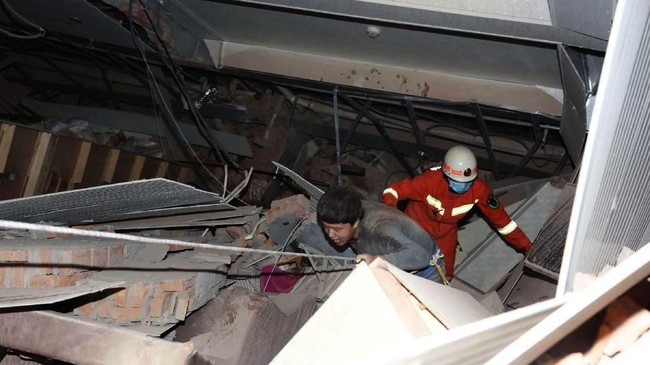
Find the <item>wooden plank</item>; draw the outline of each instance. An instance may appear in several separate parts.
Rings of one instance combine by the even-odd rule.
[[[15,132],[7,160],[6,159],[5,171],[10,172],[15,174],[15,179],[12,181],[4,181],[0,190],[0,200],[14,199],[22,197],[29,172],[29,162],[34,150],[39,135],[37,131],[27,128],[16,126],[16,132]]]
[[[81,142],[74,167],[73,172],[68,185],[67,189],[70,190],[75,188],[77,184],[80,184],[82,180],[83,174],[85,170],[90,152],[91,147],[91,143],[87,142]]]
[[[155,177],[165,177],[166,174],[168,169],[169,163],[165,161],[160,161],[158,168],[156,172]]]
[[[27,197],[32,196],[38,193],[38,187],[41,181],[40,180],[48,175],[44,173],[44,169],[48,151],[50,146],[50,142],[52,138],[52,134],[44,132],[40,132],[38,136],[33,154],[29,166],[27,181],[22,196]]]
[[[448,328],[453,328],[489,317],[493,315],[469,294],[451,287],[436,283],[430,280],[410,274],[386,262],[388,269],[425,307],[431,311],[436,318]]]
[[[137,155],[127,151],[121,151],[119,157],[115,166],[115,171],[112,178],[111,182],[115,183],[122,182],[127,182],[134,181],[130,177],[132,168]]]
[[[116,149],[110,149],[107,155],[107,157],[101,177],[101,182],[112,182],[114,174],[115,174],[115,170],[121,151]]]
[[[130,171],[129,176],[129,181],[138,180],[139,180],[146,160],[146,157],[142,155],[136,155],[134,158],[133,164]]]
[[[3,124],[0,128],[0,172],[5,172],[6,164],[15,131],[16,126],[12,124]]]
[[[191,169],[187,167],[181,167],[177,178],[176,181],[183,183],[187,182],[188,180],[189,175],[191,171]]]

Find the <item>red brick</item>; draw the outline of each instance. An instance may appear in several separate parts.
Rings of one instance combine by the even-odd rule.
[[[39,276],[34,276],[29,279],[28,286],[32,288],[46,288],[53,287],[53,275],[37,275]]]
[[[181,321],[185,320],[190,301],[190,296],[188,292],[183,292],[178,295],[174,311],[174,318],[175,318]]]
[[[176,279],[172,280],[164,280],[156,285],[156,293],[163,292],[180,292],[186,290],[188,287],[188,279]]]
[[[28,286],[32,278],[38,276],[51,275],[51,268],[46,268],[48,267],[43,268],[38,266],[35,266],[31,267],[26,267],[23,269],[24,281]],[[49,270],[50,272],[47,271]]]
[[[175,308],[176,304],[176,300],[178,296],[178,293],[174,292],[170,292],[171,296],[169,300],[163,305],[163,310],[162,317],[165,318],[173,318]]]
[[[74,266],[72,256],[72,249],[61,249],[53,251],[53,258],[54,266],[53,270],[54,274],[58,274],[69,275],[79,272],[83,271],[84,269]]]
[[[59,276],[57,284],[57,286],[71,286],[76,285],[76,284],[79,280],[87,278],[91,276],[93,274],[90,272],[80,272],[82,273],[77,273],[72,275],[61,277]]]
[[[109,266],[113,266],[118,265],[123,263],[124,257],[124,245],[119,245],[110,248],[109,261]]]
[[[149,304],[149,317],[162,317],[164,312],[172,298],[173,294],[174,293],[165,292],[161,293],[155,293]]]
[[[92,265],[92,255],[93,247],[81,247],[70,250],[71,263],[78,265],[89,267]]]
[[[11,269],[10,267],[0,266],[0,288],[2,288],[10,286],[9,279],[11,275]]]
[[[28,249],[7,249],[5,250],[0,250],[0,262],[28,262]]]
[[[73,286],[80,280],[88,277],[92,273],[86,272],[76,273],[69,275],[42,275],[31,277],[29,280],[29,287],[38,287],[42,288],[51,287],[56,287]]]
[[[74,313],[77,315],[84,317],[91,318],[95,318],[96,316],[95,309],[95,305],[94,301],[89,303],[85,304],[74,309]]]
[[[244,228],[235,226],[230,226],[226,228],[226,232],[234,239],[244,238],[248,234]]]
[[[144,304],[145,298],[149,296],[149,283],[145,282],[141,282],[128,285],[125,307],[134,307],[141,308]]]
[[[96,247],[91,249],[91,264],[93,268],[104,268],[109,266],[110,247]]]
[[[37,275],[45,275],[53,273],[53,262],[52,251],[49,249],[31,249],[29,255],[29,263],[39,264],[38,267],[30,267],[30,276]]]
[[[108,317],[119,323],[127,323],[139,321],[143,319],[142,308],[124,308],[109,306],[108,309]]]
[[[113,305],[117,307],[126,307],[127,299],[127,288],[124,288],[111,296],[113,299]]]
[[[101,300],[96,302],[95,308],[97,317],[102,318],[109,318],[109,307],[112,307],[111,306],[108,299],[103,299]]]
[[[23,273],[24,267],[15,266],[11,268],[11,278],[10,276],[11,287],[16,288],[20,288],[24,287],[24,271]]]

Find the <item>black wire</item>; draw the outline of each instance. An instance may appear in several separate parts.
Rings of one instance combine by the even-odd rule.
[[[161,56],[161,58],[170,71],[176,84],[178,85],[181,95],[185,100],[195,121],[200,134],[204,137],[209,144],[212,150],[215,154],[223,163],[227,163],[239,170],[243,170],[222,147],[218,141],[213,140],[210,134],[207,124],[202,117],[197,111],[193,104],[193,102],[187,91],[187,87],[179,76],[181,72],[175,64],[171,55],[164,41],[160,35],[156,27],[146,6],[142,0],[139,0],[145,14],[159,43],[162,47],[166,55],[166,59]],[[133,0],[129,0],[131,4]]]
[[[11,20],[12,20],[18,25],[28,26],[28,28],[32,28],[38,31],[38,34],[30,34],[27,31],[21,30],[22,31],[29,34],[26,35],[22,35],[10,32],[6,30],[0,29],[0,33],[8,37],[18,39],[24,40],[28,40],[40,38],[45,35],[45,30],[41,27],[37,25],[23,17],[17,12],[4,0],[0,0],[0,3]]]

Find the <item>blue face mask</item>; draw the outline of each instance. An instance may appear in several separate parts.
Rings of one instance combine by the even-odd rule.
[[[452,192],[460,194],[467,192],[473,183],[473,181],[467,182],[459,182],[449,179],[449,187]]]

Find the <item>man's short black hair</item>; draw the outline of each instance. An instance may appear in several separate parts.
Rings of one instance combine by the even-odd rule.
[[[342,187],[335,187],[327,190],[321,197],[317,206],[317,219],[319,223],[323,222],[336,224],[339,223],[347,223],[354,224],[357,220],[362,218],[363,212],[360,194],[348,188]]]

